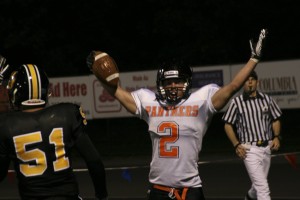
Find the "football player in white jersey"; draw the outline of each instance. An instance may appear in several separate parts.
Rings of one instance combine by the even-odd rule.
[[[181,65],[164,65],[158,70],[157,77],[157,94],[147,89],[140,89],[132,92],[128,92],[119,85],[115,87],[107,83],[103,80],[100,80],[109,93],[113,96],[131,113],[147,122],[149,126],[149,132],[152,142],[152,160],[150,166],[149,181],[151,185],[149,196],[149,200],[168,200],[172,199],[183,200],[201,200],[205,199],[202,189],[202,182],[198,172],[198,155],[202,146],[202,140],[205,133],[214,114],[225,106],[230,99],[243,85],[252,70],[254,70],[261,57],[262,48],[266,35],[266,30],[263,29],[260,34],[258,42],[254,44],[250,42],[252,56],[244,67],[240,70],[229,84],[222,87],[221,88],[215,84],[209,84],[191,93],[192,71],[189,66]],[[88,62],[89,67],[92,68],[92,63]]]

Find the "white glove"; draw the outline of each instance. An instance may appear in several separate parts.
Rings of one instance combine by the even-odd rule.
[[[255,44],[252,39],[250,40],[251,56],[251,60],[252,60],[257,63],[259,62],[262,56],[263,49],[268,32],[266,29],[262,29],[259,36],[258,42]]]
[[[8,71],[9,66],[6,62],[6,58],[1,55],[0,56],[0,85],[2,84],[5,74],[6,71]]]

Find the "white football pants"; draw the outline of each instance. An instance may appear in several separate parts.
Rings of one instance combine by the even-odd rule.
[[[252,145],[245,145],[247,144],[243,145],[247,148],[246,158],[244,159],[244,163],[252,183],[252,185],[249,191],[248,192],[249,196],[253,198],[257,198],[259,200],[271,200],[269,186],[267,176],[268,178],[268,174],[271,162],[271,153],[270,146],[264,147],[259,147]]]

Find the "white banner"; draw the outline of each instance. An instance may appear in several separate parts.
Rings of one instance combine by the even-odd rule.
[[[100,118],[127,117],[133,116],[123,108],[120,103],[108,94],[93,74],[88,76],[69,77],[59,78],[50,78],[50,87],[52,91],[52,97],[48,99],[50,105],[62,102],[72,102],[81,105],[86,114],[87,119]],[[259,80],[259,90],[269,94],[276,100],[282,109],[291,108],[300,108],[300,100],[298,88],[300,87],[300,60],[293,60],[291,61],[269,62],[260,62],[256,69]],[[228,84],[233,77],[244,64],[228,66],[223,65],[219,66],[193,67],[193,90],[209,83],[215,83],[221,86]],[[149,71],[120,73],[121,86],[129,92],[141,88],[147,88],[153,91],[156,91],[156,70]],[[228,105],[222,110],[224,111]]]
[[[102,118],[121,117],[125,117],[132,116],[132,114],[128,113],[126,109],[116,100],[108,94],[97,80],[94,75],[91,75],[90,78],[93,79],[92,83],[92,90],[93,100],[91,103],[93,106],[92,110],[93,114],[93,118]],[[156,71],[141,71],[143,72],[120,73],[120,83],[123,88],[128,91],[132,91],[136,90],[140,88],[147,88],[153,91],[156,91]]]
[[[93,117],[92,116],[93,110],[91,105],[93,100],[92,97],[93,97],[92,90],[91,77],[87,76],[80,76],[78,77],[74,77],[54,78],[50,78],[50,85],[51,95],[49,99],[49,105],[51,105],[63,102],[69,102],[77,104],[82,106],[84,112],[85,112],[87,119],[92,119]]]
[[[282,109],[300,108],[300,98],[299,94],[300,82],[300,60],[292,60],[288,61],[264,62],[259,63],[255,71],[257,72],[259,81],[258,90],[268,94],[274,98],[275,100]],[[233,76],[237,72],[243,65],[235,65],[231,67]]]

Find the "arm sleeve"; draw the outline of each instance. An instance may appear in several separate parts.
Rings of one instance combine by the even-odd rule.
[[[1,136],[0,134],[0,182],[5,178],[8,172],[10,161],[10,159],[7,148],[7,144],[5,143],[5,139],[3,131]],[[2,132],[4,129],[1,128]]]
[[[10,161],[10,160],[7,156],[1,155],[0,156],[0,164],[1,162],[0,167],[0,183],[5,178],[8,172]]]
[[[237,107],[233,100],[232,100],[230,105],[228,109],[226,111],[222,117],[223,122],[230,124],[234,125],[232,124],[234,124],[236,119],[236,115]]]
[[[72,111],[71,116],[73,117],[72,124],[72,134],[75,139],[75,140],[83,134],[84,134],[84,127],[86,126],[87,122],[85,115],[85,114],[82,109],[83,108],[75,104],[73,104],[74,108]]]
[[[282,114],[282,112],[278,105],[274,100],[274,99],[270,97],[270,109],[273,120],[274,121],[278,120],[280,118]]]
[[[80,136],[76,142],[75,146],[78,151],[85,161],[86,164],[91,178],[93,183],[96,197],[100,199],[107,197],[107,196],[106,176],[104,166],[98,152],[91,141],[87,134],[84,134]]]
[[[220,88],[218,85],[214,84],[210,84],[206,86],[209,87],[208,96],[209,108],[213,114],[214,113],[217,112],[217,111],[213,105],[212,101],[212,97]]]

